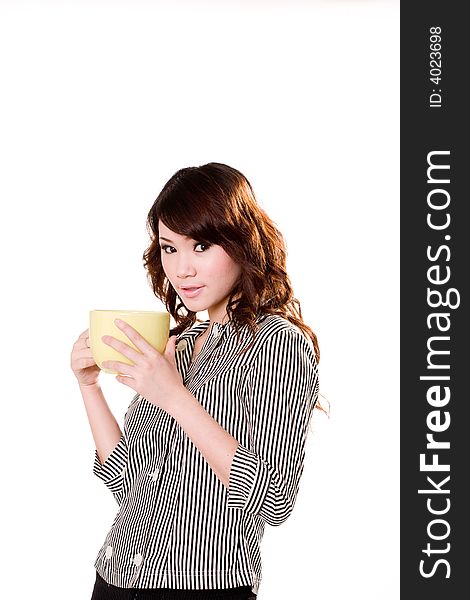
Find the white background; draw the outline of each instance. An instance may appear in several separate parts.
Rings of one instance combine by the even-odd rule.
[[[142,254],[148,243],[144,218],[162,186],[178,168],[216,161],[233,165],[249,177],[259,201],[283,231],[287,244],[289,273],[306,320],[318,334],[321,348],[321,392],[332,403],[330,420],[316,413],[308,443],[305,469],[294,513],[282,527],[267,527],[262,545],[263,573],[259,600],[298,598],[329,600],[394,600],[399,597],[398,305],[399,133],[399,2],[164,2],[124,1],[0,2],[0,161],[2,289],[2,547],[2,597],[89,599],[94,580],[94,559],[118,508],[104,484],[92,475],[93,442],[69,360],[73,342],[86,327],[90,308],[158,309],[142,267]],[[102,375],[103,389],[120,423],[133,393],[108,375]]]

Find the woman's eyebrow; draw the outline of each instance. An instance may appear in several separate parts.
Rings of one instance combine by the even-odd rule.
[[[163,240],[171,243],[175,243],[173,241],[169,239],[162,236],[159,236],[159,240]],[[191,238],[187,236],[182,236],[187,240],[191,240]]]

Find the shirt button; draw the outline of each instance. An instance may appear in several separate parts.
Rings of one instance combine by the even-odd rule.
[[[219,333],[219,329],[217,324],[214,324],[213,327],[212,333],[214,337],[218,337]]]
[[[126,467],[124,467],[121,472],[121,478],[124,478],[125,476],[126,471]]]
[[[112,557],[113,551],[113,550],[112,546],[108,545],[106,549],[105,555],[108,560]]]
[[[134,557],[133,561],[136,566],[140,566],[143,560],[143,556],[139,553],[137,553]]]
[[[177,351],[184,351],[187,347],[188,343],[186,339],[183,339],[179,341],[176,348]]]

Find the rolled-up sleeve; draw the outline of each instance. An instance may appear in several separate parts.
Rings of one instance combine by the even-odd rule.
[[[123,485],[128,458],[128,447],[126,431],[126,421],[130,410],[140,397],[139,394],[135,394],[124,416],[124,430],[117,444],[111,453],[102,464],[97,451],[95,450],[93,469],[93,473],[102,480],[114,496],[120,506],[123,498]]]
[[[264,342],[248,373],[245,386],[250,435],[250,448],[239,445],[233,458],[230,472],[227,502],[228,508],[239,509],[261,517],[270,525],[281,525],[292,512],[298,492],[300,479],[304,467],[305,443],[312,412],[318,396],[318,370],[313,348],[301,332],[290,327],[276,332]]]
[[[102,465],[97,452],[95,449],[95,458],[93,466],[93,473],[102,480],[115,497],[116,501],[120,504],[122,500],[122,494],[123,482],[125,474],[125,470],[127,463],[128,453],[127,442],[124,434],[122,434],[120,439],[115,447]]]

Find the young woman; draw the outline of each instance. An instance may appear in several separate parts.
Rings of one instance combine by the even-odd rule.
[[[313,408],[317,405],[319,351],[316,336],[302,320],[299,302],[295,299],[286,270],[286,248],[281,233],[257,203],[249,182],[238,170],[217,162],[179,170],[166,183],[147,216],[151,243],[142,257],[155,295],[163,302],[175,321],[164,355],[157,352],[126,322],[116,323],[139,350],[106,335],[104,341],[130,359],[133,365],[113,361],[104,365],[120,373],[116,379],[136,392],[125,416],[123,433],[110,411],[98,383],[99,370],[92,357],[86,330],[74,344],[70,364],[77,378],[96,445],[94,472],[114,494],[120,508],[96,558],[96,581],[91,600],[135,598],[158,599],[206,598],[255,599],[261,582],[260,546],[265,524],[276,526],[284,522],[293,510],[303,469],[305,441]],[[209,320],[197,321],[197,313],[207,310]]]

